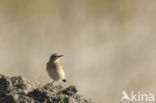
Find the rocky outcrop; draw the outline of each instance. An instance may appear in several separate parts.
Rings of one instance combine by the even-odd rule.
[[[38,86],[38,85],[28,80],[23,77],[19,76],[12,77],[8,77],[1,74],[0,75],[0,103],[93,103],[90,99],[86,99],[81,96],[77,93],[78,91],[78,89],[74,86],[70,86],[66,88],[65,88],[61,86],[54,86],[49,83],[42,86]]]

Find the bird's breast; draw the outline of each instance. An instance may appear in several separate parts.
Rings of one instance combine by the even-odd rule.
[[[51,76],[54,80],[58,81],[56,80],[59,80],[65,79],[65,73],[63,67],[60,63],[50,63],[47,67],[48,74],[50,75],[50,78]]]
[[[61,79],[65,79],[65,73],[63,69],[57,70],[58,72],[58,74]]]

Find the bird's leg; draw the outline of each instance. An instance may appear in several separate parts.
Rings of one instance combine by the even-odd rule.
[[[54,79],[51,84],[54,88]]]
[[[61,85],[61,81],[60,83],[60,87],[63,87]]]
[[[60,81],[59,91],[61,91],[62,85],[61,87],[61,83]]]

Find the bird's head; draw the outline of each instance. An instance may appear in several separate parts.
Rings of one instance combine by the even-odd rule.
[[[64,55],[60,55],[57,53],[55,53],[51,55],[50,60],[51,62],[51,60],[54,61],[63,56]]]

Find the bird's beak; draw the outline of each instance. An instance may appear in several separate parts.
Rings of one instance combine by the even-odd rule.
[[[60,55],[57,57],[61,57],[65,55]]]

